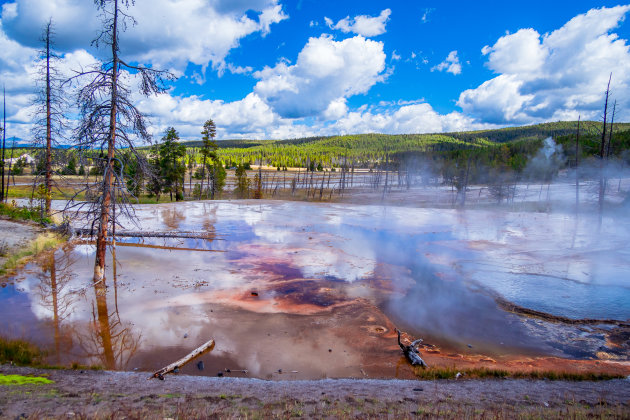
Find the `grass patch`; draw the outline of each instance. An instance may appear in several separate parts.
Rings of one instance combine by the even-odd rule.
[[[414,373],[420,379],[430,380],[443,379],[456,379],[458,374],[460,378],[477,379],[499,379],[503,378],[524,379],[541,379],[554,380],[577,381],[596,381],[618,379],[622,379],[626,377],[622,375],[591,372],[579,372],[533,371],[511,371],[499,369],[480,368],[458,369],[454,367],[437,367],[424,369],[420,367],[414,367]]]
[[[13,203],[9,204],[4,203],[0,203],[0,214],[10,218],[11,219],[16,220],[35,221],[41,223],[52,223],[51,219],[47,217],[42,218],[40,212],[39,208],[34,208],[24,207],[18,206]]]
[[[40,365],[42,363],[45,353],[34,345],[24,340],[10,340],[0,337],[0,363],[5,363],[12,362],[17,365],[24,366]]]
[[[40,377],[17,375],[13,374],[9,375],[0,374],[0,385],[8,386],[17,385],[40,384],[50,384],[55,382],[45,377]]]
[[[1,268],[0,266],[0,275],[4,275],[9,271],[14,269],[26,263],[30,258],[48,250],[53,249],[65,241],[58,235],[53,233],[48,232],[39,235],[25,247],[14,253],[9,255]]]

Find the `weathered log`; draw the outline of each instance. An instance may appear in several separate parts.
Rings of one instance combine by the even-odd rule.
[[[164,381],[164,375],[172,372],[182,367],[186,364],[192,360],[208,351],[211,351],[214,347],[215,343],[213,339],[212,339],[197,348],[184,357],[155,372],[152,376],[147,379],[158,378]]]
[[[182,232],[176,231],[172,232],[148,231],[121,231],[117,230],[114,236],[124,237],[144,237],[167,238],[183,238],[204,239],[223,240],[223,238],[217,238],[215,233],[201,232]],[[91,235],[94,233],[91,229],[83,228],[78,228],[73,231],[80,235]],[[108,236],[113,236],[113,232],[108,232]]]
[[[421,357],[417,347],[423,340],[422,339],[418,339],[414,341],[408,346],[402,344],[401,339],[401,333],[397,328],[396,331],[398,335],[398,343],[404,354],[413,366],[418,365],[425,368],[429,366],[426,363]]]

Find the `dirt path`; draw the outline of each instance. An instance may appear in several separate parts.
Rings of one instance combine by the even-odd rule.
[[[618,380],[591,382],[576,382],[533,380],[458,380],[424,381],[331,379],[312,381],[267,381],[255,379],[181,376],[169,375],[164,381],[147,379],[148,373],[130,372],[42,370],[2,365],[0,374],[45,375],[55,383],[44,385],[0,386],[0,418],[34,417],[64,417],[169,418],[238,417],[242,418],[295,417],[374,417],[407,418],[425,415],[447,418],[494,417],[513,417],[520,414],[544,418],[590,415],[623,418],[630,412],[630,380]]]

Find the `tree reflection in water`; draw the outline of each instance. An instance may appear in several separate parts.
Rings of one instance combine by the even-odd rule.
[[[61,355],[71,352],[72,346],[72,332],[70,328],[62,328],[62,322],[72,314],[73,306],[80,296],[76,293],[71,291],[69,285],[71,281],[75,276],[70,268],[75,261],[72,257],[72,253],[68,252],[65,249],[57,253],[52,253],[44,258],[40,263],[41,271],[38,275],[40,281],[37,288],[37,294],[39,295],[42,307],[51,311],[52,315],[51,319],[54,338],[54,363],[61,364]]]
[[[72,288],[68,286],[75,276],[72,266],[77,260],[67,249],[51,255],[43,261],[40,277],[39,292],[43,306],[51,309],[55,346],[55,362],[60,363],[71,358],[98,364],[107,369],[124,370],[132,356],[137,352],[141,334],[133,332],[131,323],[122,321],[118,308],[118,295],[115,246],[111,247],[113,274],[113,288],[108,287],[106,276],[102,281],[93,284],[94,298],[90,297],[89,288]],[[83,299],[92,303],[91,318],[87,324],[80,320],[64,323],[77,309],[76,304]],[[113,305],[107,298],[113,298]],[[72,341],[76,338],[76,347]]]

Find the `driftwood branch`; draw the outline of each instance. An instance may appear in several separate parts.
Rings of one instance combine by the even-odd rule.
[[[192,360],[206,352],[211,351],[214,347],[215,343],[213,339],[212,339],[207,342],[194,350],[184,357],[155,372],[152,376],[147,379],[158,378],[164,381],[164,375],[172,372],[176,369],[180,368]]]
[[[401,334],[400,330],[396,329],[398,336],[398,343],[404,354],[409,361],[413,366],[418,365],[424,368],[429,367],[426,363],[421,357],[417,347],[423,340],[419,339],[412,342],[411,345],[406,345],[402,344],[401,339]]]

